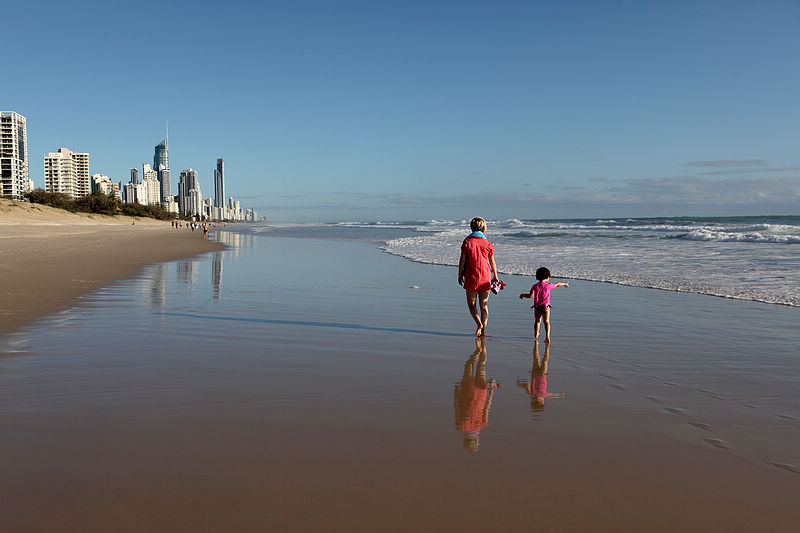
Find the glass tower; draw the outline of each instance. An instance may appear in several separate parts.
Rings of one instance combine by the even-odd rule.
[[[224,163],[222,158],[218,158],[215,171],[214,172],[214,185],[215,189],[214,204],[215,207],[225,207],[225,196],[224,173]]]

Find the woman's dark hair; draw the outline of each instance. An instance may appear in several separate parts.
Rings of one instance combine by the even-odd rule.
[[[542,281],[545,279],[549,278],[551,274],[548,268],[544,267],[539,267],[536,271],[535,276],[538,281]]]

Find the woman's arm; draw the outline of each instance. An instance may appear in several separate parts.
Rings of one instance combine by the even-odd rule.
[[[466,262],[466,255],[462,249],[459,261],[458,272],[458,283],[463,286],[464,282],[464,270]]]
[[[495,260],[494,255],[491,255],[489,261],[491,269],[492,269],[493,275],[492,281],[499,280],[496,264]]]

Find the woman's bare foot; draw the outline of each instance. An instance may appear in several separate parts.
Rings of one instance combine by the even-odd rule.
[[[476,338],[477,337],[481,337],[485,336],[485,334],[483,328],[484,327],[478,327],[475,333]]]

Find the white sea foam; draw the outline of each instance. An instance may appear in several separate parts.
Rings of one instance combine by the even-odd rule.
[[[800,225],[742,222],[721,219],[717,221],[667,220],[647,220],[635,219],[615,224],[609,220],[587,221],[529,221],[512,219],[490,222],[487,236],[494,242],[499,268],[503,273],[532,276],[538,266],[547,265],[556,277],[597,281],[790,305],[800,305],[800,247],[788,246],[800,243]],[[436,232],[391,240],[382,247],[385,251],[417,262],[457,266],[461,242],[468,231],[463,225],[441,227]]]

